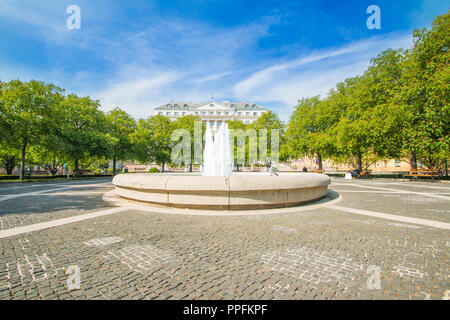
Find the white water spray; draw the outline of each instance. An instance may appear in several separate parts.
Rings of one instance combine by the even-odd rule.
[[[231,152],[230,136],[227,122],[224,123],[213,137],[211,128],[208,124],[205,137],[205,147],[203,157],[203,169],[202,176],[222,176],[226,177],[232,175],[233,167]]]

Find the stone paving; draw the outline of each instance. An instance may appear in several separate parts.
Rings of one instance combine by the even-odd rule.
[[[330,187],[341,195],[342,199],[337,206],[360,209],[442,222],[442,228],[378,218],[346,212],[325,205],[318,209],[268,215],[238,216],[210,216],[176,215],[126,208],[121,212],[47,229],[10,236],[0,236],[0,299],[448,299],[450,291],[448,255],[450,243],[449,230],[446,226],[450,216],[450,184],[424,182],[353,180],[335,179]],[[19,184],[0,184],[0,216],[4,230],[107,209],[114,205],[102,200],[102,193],[113,189],[109,180],[92,180],[64,183],[23,185]],[[79,270],[80,285],[73,287],[74,270]],[[16,195],[11,199],[6,199],[6,195]],[[48,190],[40,194],[29,193]]]

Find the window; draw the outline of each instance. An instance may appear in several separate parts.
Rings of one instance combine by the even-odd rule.
[[[178,112],[174,112],[174,116],[178,116]]]
[[[224,114],[228,116],[229,114],[229,112],[224,112],[226,113]]]
[[[182,116],[186,116],[186,112],[182,112]]]
[[[253,115],[256,116],[257,116],[257,112],[254,112]]]
[[[166,112],[166,116],[170,116],[170,112]]]
[[[254,103],[252,106],[253,109],[257,107],[256,106]]]
[[[247,105],[246,103],[245,108],[248,109],[249,107],[248,103]]]
[[[195,112],[195,115],[199,115],[199,113],[197,112]]]
[[[172,105],[170,104],[167,105],[168,108],[172,108]]]
[[[245,114],[246,116],[250,116],[248,115],[251,113],[247,112]]]
[[[179,108],[178,104],[175,104],[174,106],[177,110]]]
[[[217,121],[217,126],[221,126],[222,125],[222,121]]]
[[[210,107],[214,107],[214,104],[210,104]]]
[[[160,115],[163,115],[163,113],[161,112],[157,113]]]
[[[202,112],[202,115],[206,115],[206,112]]]
[[[237,107],[233,104],[232,103],[231,108],[235,109]]]
[[[217,115],[220,116],[221,114],[221,112],[217,112]]]
[[[214,115],[214,112],[209,112],[209,115]]]
[[[188,109],[188,105],[186,103],[183,108]]]
[[[249,124],[250,123],[247,119],[245,122],[245,124]]]
[[[241,112],[238,112],[238,116],[241,116]]]

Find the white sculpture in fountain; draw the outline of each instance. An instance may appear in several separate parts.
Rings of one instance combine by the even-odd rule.
[[[209,125],[207,126],[205,138],[205,147],[203,155],[203,169],[202,176],[220,176],[227,177],[232,175],[233,169],[233,164],[231,152],[230,136],[228,124],[224,123],[214,136]]]

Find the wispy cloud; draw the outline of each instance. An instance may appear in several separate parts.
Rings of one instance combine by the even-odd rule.
[[[157,15],[133,21],[122,15],[116,2],[111,3],[102,1],[93,3],[80,0],[83,18],[82,30],[71,32],[65,28],[66,8],[70,1],[45,1],[1,0],[0,5],[0,18],[5,23],[17,23],[15,32],[32,35],[46,48],[45,57],[52,62],[41,65],[25,65],[20,61],[0,60],[1,78],[36,78],[55,83],[77,93],[100,99],[104,110],[119,106],[137,117],[146,117],[152,113],[153,108],[170,100],[203,101],[209,99],[211,92],[218,99],[253,101],[275,109],[283,120],[287,120],[298,98],[305,96],[325,95],[338,81],[362,73],[369,63],[370,59],[386,48],[411,47],[411,32],[387,34],[383,36],[368,38],[341,46],[313,50],[298,44],[283,44],[283,52],[288,54],[274,54],[274,47],[264,49],[261,42],[273,37],[271,29],[280,23],[280,16],[263,16],[244,25],[222,26],[177,16]],[[293,57],[293,52],[298,52],[300,47],[301,54]],[[128,24],[126,28],[120,28],[119,24]],[[102,3],[104,8],[100,9],[98,3]],[[289,51],[289,46],[296,49]]]
[[[406,48],[412,46],[412,37],[408,34],[392,34],[384,37],[375,37],[352,43],[346,46],[313,52],[291,60],[266,67],[252,74],[234,85],[235,96],[246,96],[260,102],[269,101],[277,103],[279,111],[286,120],[291,111],[290,107],[295,105],[297,100],[301,97],[320,95],[326,95],[329,90],[335,86],[337,82],[342,81],[349,77],[355,76],[362,73],[370,63],[370,59],[374,57],[383,50],[390,48]]]

